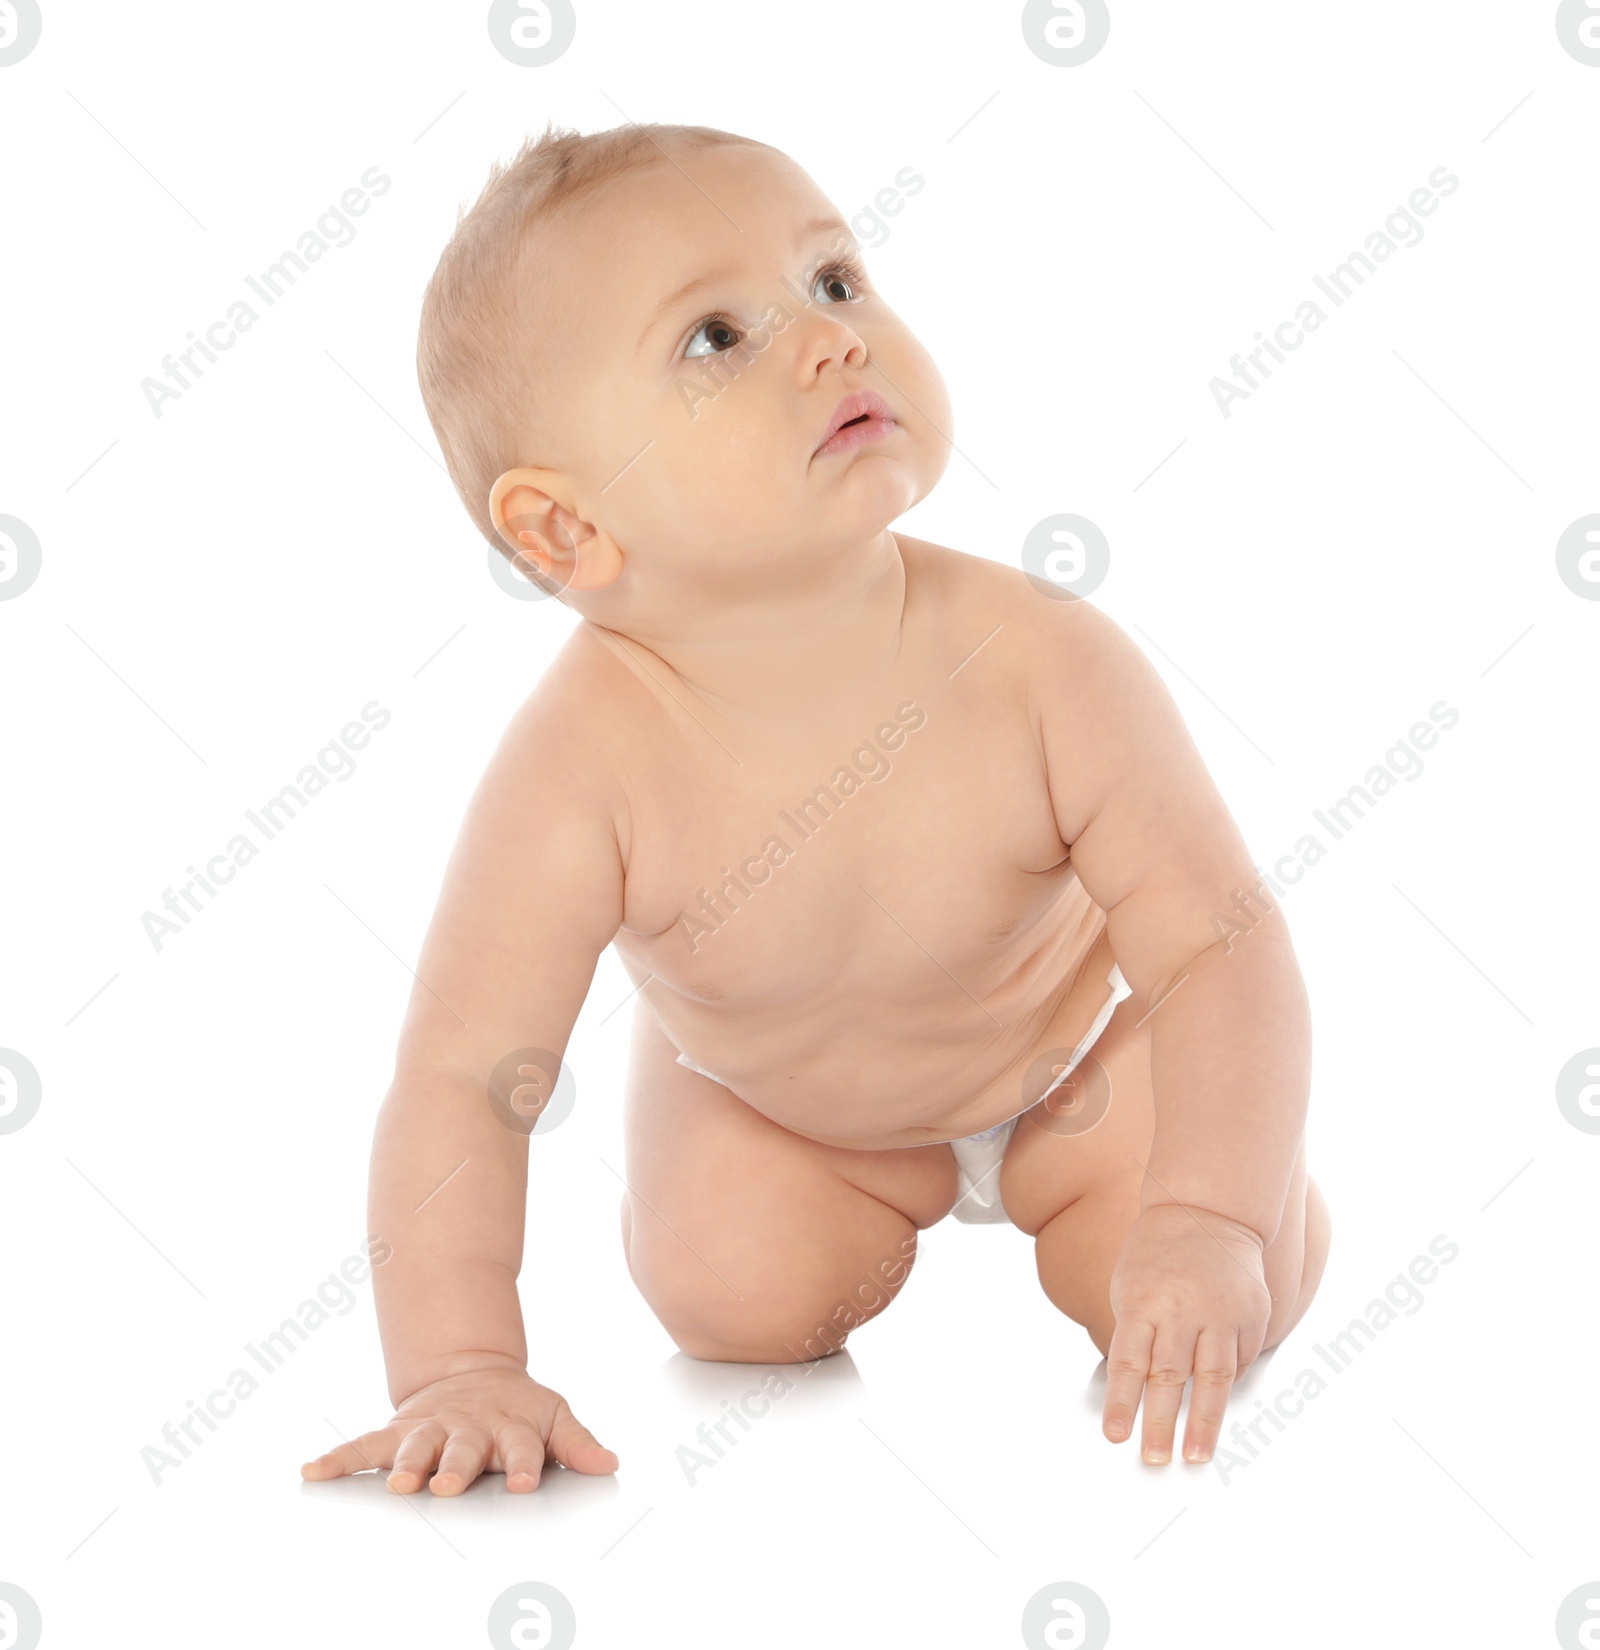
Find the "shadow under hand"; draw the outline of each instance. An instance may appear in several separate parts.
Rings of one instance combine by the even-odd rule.
[[[383,1508],[393,1517],[493,1518],[497,1523],[507,1517],[568,1519],[574,1513],[595,1508],[620,1494],[617,1475],[593,1475],[572,1471],[551,1460],[546,1462],[537,1488],[531,1492],[511,1494],[503,1472],[485,1472],[459,1495],[435,1496],[425,1483],[416,1493],[400,1494],[387,1489],[387,1471],[375,1470],[323,1481],[301,1481],[301,1495],[347,1507]]]

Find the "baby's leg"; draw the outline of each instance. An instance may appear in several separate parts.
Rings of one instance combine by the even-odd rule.
[[[1086,1084],[1083,1115],[1102,1117],[1088,1133],[1071,1133],[1070,1112],[1039,1125],[1032,1113],[1019,1120],[998,1177],[1002,1202],[1015,1225],[1036,1238],[1035,1256],[1042,1287],[1057,1307],[1085,1327],[1101,1354],[1108,1353],[1114,1322],[1109,1296],[1110,1276],[1139,1207],[1140,1189],[1156,1122],[1150,1074],[1151,1019],[1136,1025],[1144,1010],[1130,997],[1119,1007],[1072,1080]],[[1278,1230],[1263,1251],[1264,1274],[1273,1299],[1263,1352],[1279,1343],[1308,1308],[1321,1279],[1332,1227],[1322,1194],[1306,1173],[1305,1141],[1302,1136]]]
[[[622,1232],[630,1273],[651,1308],[680,1348],[694,1357],[724,1361],[788,1363],[816,1359],[838,1350],[850,1330],[881,1312],[903,1285],[916,1252],[916,1233],[945,1215],[955,1196],[953,1157],[944,1145],[864,1152],[820,1145],[774,1124],[718,1083],[677,1063],[675,1050],[643,1002],[636,1009],[626,1102],[627,1190],[622,1201]]]

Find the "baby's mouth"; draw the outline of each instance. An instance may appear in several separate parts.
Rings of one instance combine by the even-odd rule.
[[[861,414],[841,425],[817,450],[815,456],[819,457],[852,451],[857,448],[883,439],[899,427],[891,416]]]
[[[836,410],[834,423],[816,449],[813,456],[850,451],[864,444],[883,439],[897,427],[897,422],[884,398],[869,391],[857,391],[846,397]]]

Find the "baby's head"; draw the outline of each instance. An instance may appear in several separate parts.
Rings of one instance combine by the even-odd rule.
[[[597,622],[624,631],[685,620],[708,605],[824,586],[868,553],[893,551],[887,525],[932,490],[948,461],[951,412],[934,362],[873,287],[847,223],[794,161],[767,145],[704,127],[632,125],[586,136],[549,129],[492,176],[445,250],[424,297],[418,348],[421,393],[455,485],[481,533],[504,554],[539,570],[542,587]],[[894,423],[865,426],[875,438],[818,452],[847,394],[878,396]]]

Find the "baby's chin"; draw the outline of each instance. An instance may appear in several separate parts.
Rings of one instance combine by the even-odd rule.
[[[943,468],[922,453],[898,454],[866,449],[841,459],[837,456],[814,459],[808,478],[807,511],[818,525],[853,529],[867,535],[881,530],[930,492]]]
[[[728,558],[759,559],[769,572],[788,566],[802,571],[829,563],[848,573],[875,551],[893,555],[892,525],[916,502],[916,493],[903,484],[856,487],[857,496],[848,499],[830,498],[816,500],[775,524],[753,550],[749,538],[735,539],[744,551],[729,545]]]

